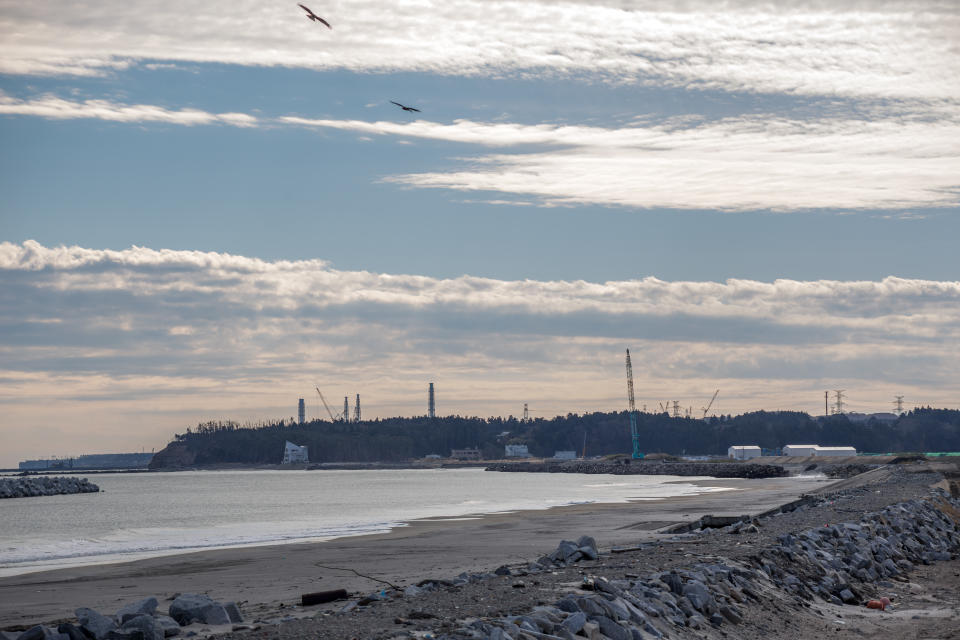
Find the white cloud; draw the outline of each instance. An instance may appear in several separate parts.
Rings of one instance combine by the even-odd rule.
[[[911,207],[951,207],[960,204],[960,118],[933,121],[886,119],[874,121],[832,119],[812,122],[766,117],[743,117],[714,122],[613,128],[473,122],[464,120],[443,124],[420,120],[410,123],[349,121],[282,117],[281,122],[305,126],[340,129],[363,133],[425,138],[492,147],[531,145],[553,147],[545,152],[496,154],[472,158],[472,166],[462,170],[392,176],[387,181],[408,185],[471,191],[492,191],[538,197],[547,205],[598,204],[648,208],[653,207],[732,210],[767,209],[783,211],[810,209],[895,209]]]
[[[89,118],[128,123],[139,122],[157,122],[182,125],[227,124],[239,127],[251,127],[257,125],[257,119],[247,114],[239,113],[221,113],[217,114],[195,109],[170,110],[156,105],[127,105],[107,100],[97,99],[86,100],[81,102],[66,100],[53,95],[47,95],[27,100],[15,98],[0,91],[0,114],[33,116],[51,119],[72,119]]]
[[[357,132],[365,143],[375,136],[391,136],[401,145],[418,138],[495,148],[542,147],[543,151],[490,154],[469,159],[463,169],[384,177],[386,181],[415,187],[503,193],[536,198],[541,206],[596,204],[642,208],[717,209],[721,210],[888,209],[954,207],[960,200],[960,117],[933,120],[882,118],[873,121],[834,119],[807,122],[760,115],[715,121],[673,120],[658,124],[609,128],[579,125],[492,123],[457,120],[450,124],[419,120],[407,122],[313,119],[299,116],[257,117],[242,113],[214,113],[193,109],[170,109],[155,105],[130,105],[104,100],[70,101],[51,95],[22,100],[0,92],[0,114],[24,115],[56,119],[92,118],[131,123],[154,122],[192,126],[218,124],[246,127],[286,125]],[[491,203],[508,204],[507,198],[487,198]]]
[[[142,59],[369,71],[415,71],[453,75],[552,74],[585,74],[618,82],[635,82],[666,86],[811,95],[957,101],[960,97],[960,51],[954,46],[960,27],[960,11],[955,3],[941,0],[875,3],[818,1],[785,3],[688,1],[664,10],[663,2],[549,2],[534,0],[453,0],[401,3],[372,0],[326,2],[322,13],[334,24],[331,31],[304,20],[295,4],[266,4],[249,0],[214,0],[200,5],[182,0],[149,5],[109,0],[90,5],[6,0],[1,3],[0,37],[6,45],[0,72],[36,74],[53,73],[98,74]]]
[[[896,392],[913,402],[944,403],[956,398],[960,369],[954,354],[960,341],[960,283],[886,278],[880,281],[668,282],[650,278],[599,283],[579,281],[507,281],[466,276],[451,279],[337,270],[322,261],[270,261],[217,253],[132,248],[121,251],[45,246],[29,241],[22,244],[0,243],[0,299],[18,302],[0,306],[0,396],[6,420],[0,427],[0,438],[19,444],[2,455],[24,457],[49,453],[41,436],[45,424],[68,424],[86,434],[88,447],[162,446],[170,434],[206,418],[258,419],[291,416],[298,396],[313,398],[314,383],[330,396],[362,393],[367,416],[421,414],[426,380],[437,381],[444,412],[478,415],[516,414],[523,403],[557,412],[618,409],[624,405],[623,348],[631,347],[640,405],[678,398],[684,406],[704,401],[720,386],[723,412],[781,408],[819,410],[824,388],[846,388],[854,410],[883,410]]]

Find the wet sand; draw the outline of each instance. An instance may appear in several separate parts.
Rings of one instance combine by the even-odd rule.
[[[348,569],[401,586],[427,578],[450,578],[464,571],[491,570],[503,563],[532,560],[555,549],[560,540],[591,534],[602,548],[653,539],[656,529],[707,515],[756,514],[797,498],[802,493],[817,491],[831,482],[776,478],[755,480],[719,479],[696,481],[700,485],[734,489],[729,491],[621,504],[588,504],[460,519],[419,520],[385,534],[341,538],[329,541],[205,551],[116,564],[87,566],[0,578],[0,628],[73,618],[76,607],[89,607],[110,615],[125,604],[153,595],[161,600],[161,610],[168,605],[163,601],[176,593],[203,592],[220,601],[240,601],[246,613],[275,611],[281,604],[297,604],[302,593],[340,588],[369,593],[384,585],[352,573]]]

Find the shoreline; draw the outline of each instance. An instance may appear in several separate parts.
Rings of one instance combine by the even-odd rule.
[[[246,601],[253,610],[277,610],[280,603],[295,604],[302,593],[335,588],[369,592],[377,583],[344,571],[321,570],[317,565],[348,568],[399,584],[427,578],[445,578],[465,571],[488,570],[506,561],[532,558],[552,549],[560,539],[592,534],[603,547],[655,538],[655,529],[696,519],[704,515],[758,513],[790,501],[811,490],[820,491],[833,483],[825,480],[798,483],[796,477],[757,480],[707,479],[692,481],[702,486],[720,486],[740,491],[709,492],[697,495],[619,503],[576,504],[537,510],[416,520],[384,533],[339,538],[323,541],[205,550],[111,564],[98,564],[36,572],[0,578],[0,628],[68,618],[78,606],[110,611],[122,603],[150,596],[165,598],[177,592],[207,592],[216,599]]]

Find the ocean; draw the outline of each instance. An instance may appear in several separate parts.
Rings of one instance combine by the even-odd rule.
[[[631,476],[486,472],[480,469],[300,471],[244,470],[90,475],[89,479],[101,487],[101,493],[0,500],[0,577],[65,567],[123,561],[213,548],[314,541],[389,531],[417,519],[478,517],[483,514],[539,509],[572,504],[640,501],[726,490],[690,483],[704,478],[665,476]]]

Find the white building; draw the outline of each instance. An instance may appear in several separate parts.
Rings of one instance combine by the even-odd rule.
[[[744,460],[761,456],[762,452],[760,446],[732,446],[728,448],[728,458],[739,460]]]
[[[806,457],[815,456],[818,445],[812,444],[804,444],[800,445],[788,445],[784,446],[782,452],[783,456],[789,456]]]
[[[571,450],[572,451],[556,451],[553,458],[557,460],[573,460],[577,458],[576,452]]]
[[[526,458],[531,457],[527,445],[512,444],[507,444],[505,447],[505,458],[517,457]]]
[[[283,464],[298,463],[304,463],[308,462],[308,450],[307,446],[299,446],[286,440],[283,458]]]
[[[834,447],[826,447],[818,446],[815,455],[819,457],[822,456],[847,457],[852,457],[857,455],[857,450],[853,447],[848,446]]]

